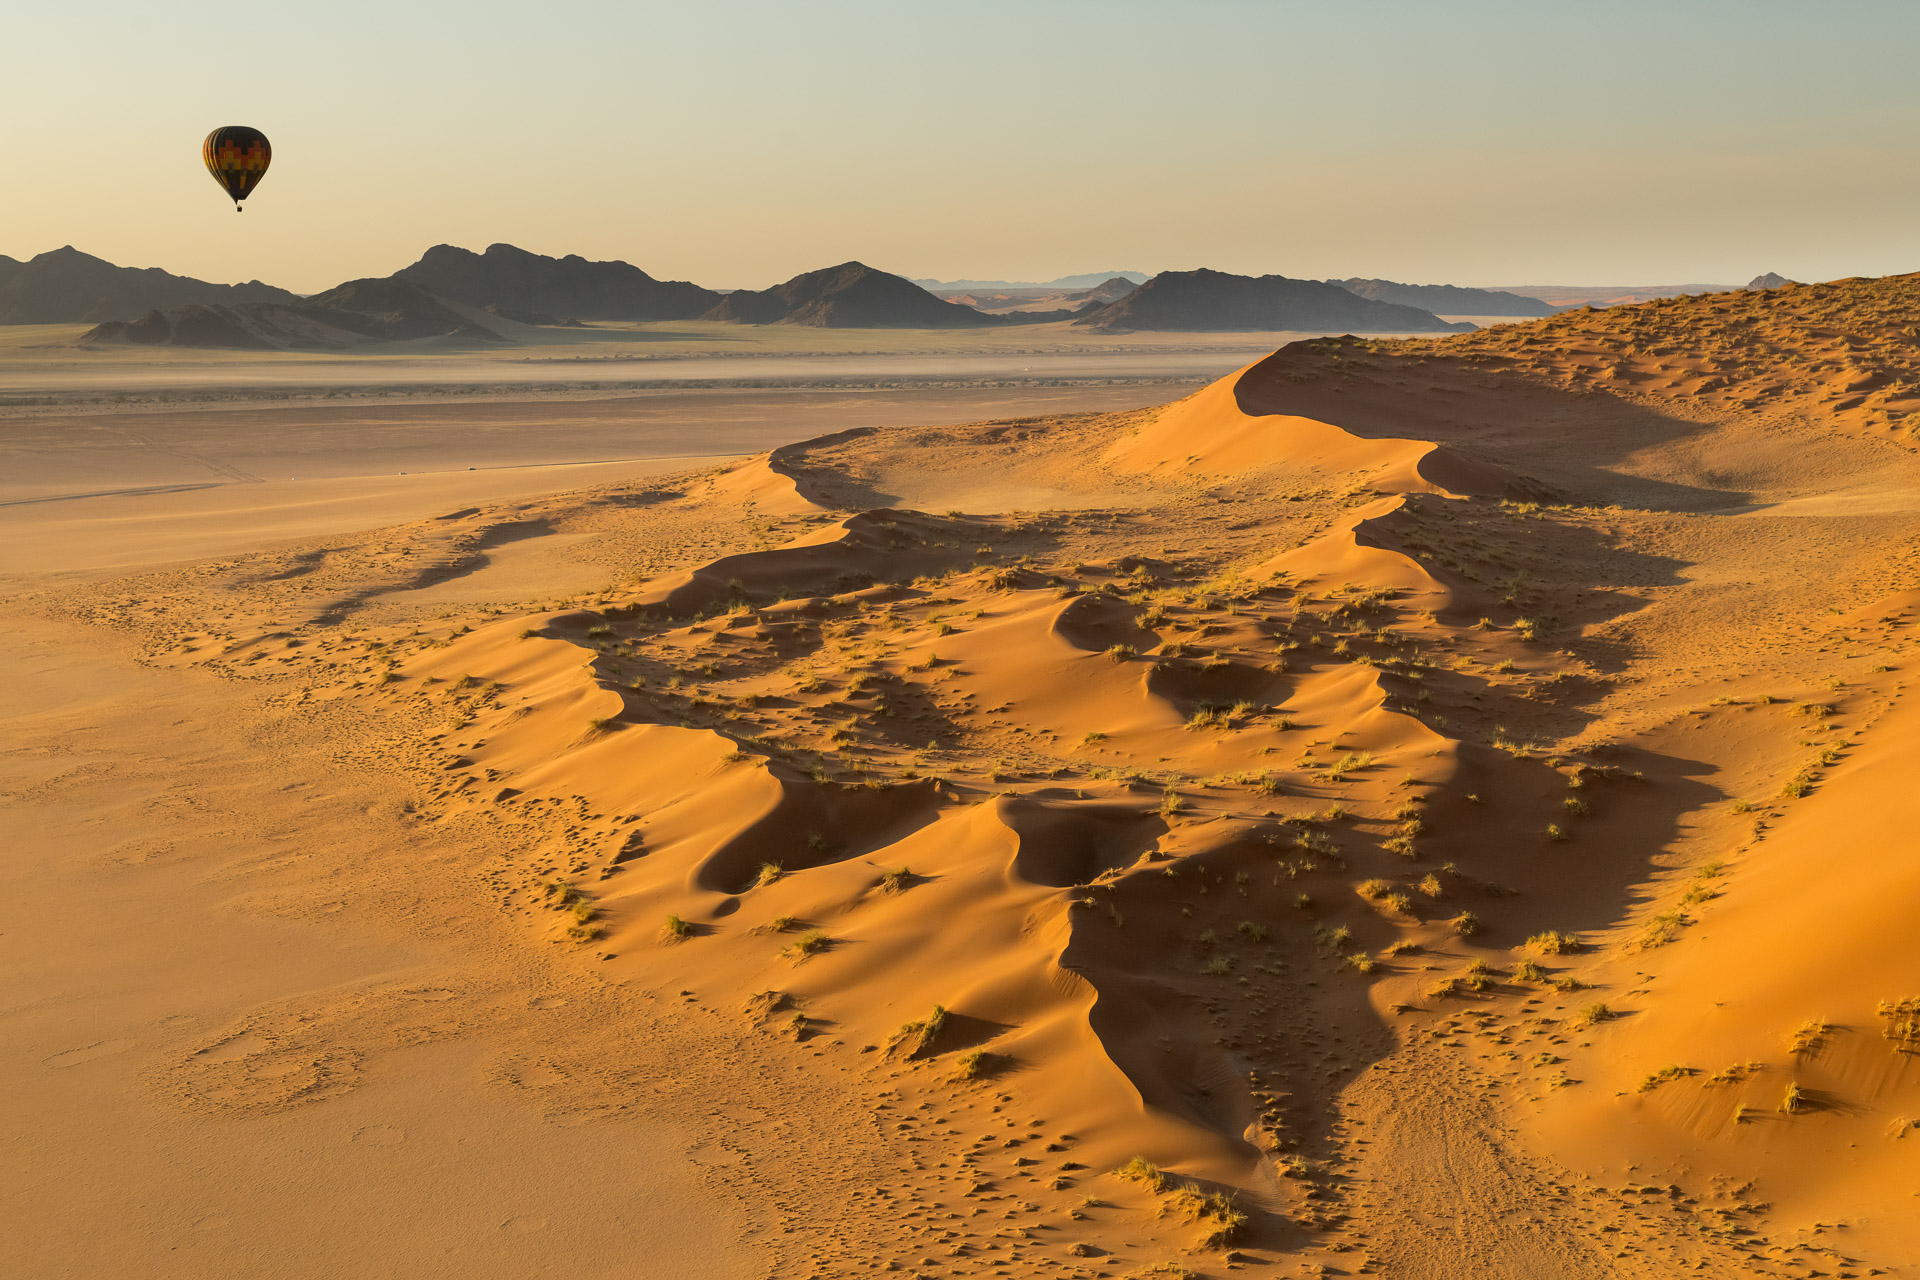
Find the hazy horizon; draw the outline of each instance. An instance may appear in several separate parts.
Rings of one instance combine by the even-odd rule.
[[[555,17],[492,0],[395,8],[351,0],[317,15],[202,2],[160,11],[112,0],[82,12],[44,8],[12,19],[18,45],[35,50],[0,91],[15,119],[46,119],[57,103],[58,126],[14,131],[0,145],[9,172],[38,175],[0,219],[0,253],[22,258],[67,244],[116,262],[227,282],[257,278],[305,293],[400,268],[436,242],[628,260],[659,277],[751,289],[850,258],[915,278],[1044,281],[1114,262],[1142,272],[1193,267],[1316,278],[1362,275],[1424,284],[1741,282],[1769,270],[1808,281],[1917,269],[1909,211],[1920,198],[1920,93],[1903,67],[1920,11],[1875,0],[1807,10],[1780,3],[1614,4],[1597,16],[1485,1],[1442,8],[1395,2],[1339,10],[1288,4],[813,5],[630,6],[584,0]],[[259,126],[275,145],[274,168],[238,218],[199,164],[200,137],[228,122]]]

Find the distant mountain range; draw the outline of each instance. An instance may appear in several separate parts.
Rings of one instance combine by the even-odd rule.
[[[681,320],[696,318],[722,301],[722,294],[684,281],[659,281],[634,265],[619,261],[590,261],[575,255],[555,259],[498,242],[481,254],[446,244],[431,247],[419,260],[394,275],[449,300],[495,309],[501,315],[527,323],[552,324],[558,319],[642,321]]]
[[[803,274],[764,291],[739,290],[726,295],[701,317],[707,320],[755,324],[783,323],[823,327],[944,329],[985,327],[1006,322],[969,307],[941,300],[905,278],[877,270],[858,262],[851,262]]]
[[[1073,324],[1104,331],[1153,330],[1210,331],[1454,332],[1473,330],[1473,324],[1445,322],[1424,309],[1365,298],[1335,283],[1271,275],[1254,278],[1203,269],[1159,274],[1123,298],[1083,314]]]
[[[628,262],[545,256],[500,243],[478,252],[442,243],[389,277],[351,281],[308,299],[259,282],[219,285],[157,270],[120,267],[67,246],[22,262],[0,256],[0,324],[96,323],[86,341],[275,349],[335,349],[363,344],[426,339],[484,343],[532,341],[534,328],[597,322],[692,321],[858,328],[956,329],[1065,321],[1096,330],[1439,332],[1459,330],[1438,315],[1530,316],[1588,302],[1619,303],[1729,287],[1692,285],[1597,289],[1539,286],[1499,290],[1411,284],[1368,278],[1321,281],[1211,271],[1088,273],[1042,284],[972,281],[926,282],[951,295],[943,298],[914,281],[857,262],[806,272],[770,289],[721,292],[683,281],[660,280]],[[1777,287],[1783,276],[1758,276],[1748,288]]]
[[[526,333],[515,321],[449,301],[397,276],[350,281],[324,293],[289,303],[254,303],[231,306],[195,304],[151,311],[136,321],[111,321],[95,327],[82,337],[88,343],[126,342],[136,344],[248,350],[330,349],[429,338],[445,338],[474,343],[513,342]]]
[[[1538,317],[1555,314],[1560,308],[1543,300],[1502,291],[1442,285],[1414,285],[1358,277],[1328,280],[1364,298],[1418,308],[1437,314]]]
[[[296,302],[296,294],[255,281],[233,285],[215,284],[171,274],[163,270],[120,267],[67,246],[38,255],[24,262],[0,255],[0,324],[41,324],[84,323],[127,318],[157,308],[248,303]]]

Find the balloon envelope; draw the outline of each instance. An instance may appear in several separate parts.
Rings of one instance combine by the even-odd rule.
[[[210,132],[203,145],[203,158],[210,173],[234,201],[237,209],[259,183],[271,161],[271,148],[264,134],[248,126],[225,126]]]

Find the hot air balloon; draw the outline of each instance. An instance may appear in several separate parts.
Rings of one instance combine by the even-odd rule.
[[[210,132],[203,145],[203,158],[210,173],[234,201],[236,212],[241,212],[241,202],[248,197],[264,175],[271,161],[271,147],[265,135],[248,126],[225,126]]]

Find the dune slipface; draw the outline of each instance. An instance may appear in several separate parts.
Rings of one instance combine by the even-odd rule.
[[[848,1144],[888,1173],[859,1199],[823,1197],[771,1140],[739,1139],[756,1195],[797,1211],[776,1264],[834,1275],[875,1265],[925,1273],[1211,1274],[1248,1260],[1404,1276],[1864,1274],[1911,1258],[1920,970],[1903,937],[1915,871],[1905,838],[1916,525],[1914,278],[1685,298],[1429,340],[1300,342],[1158,411],[940,430],[842,433],[700,477],[520,506],[513,519],[679,540],[688,550],[615,588],[483,616],[415,614],[343,632],[375,593],[317,568],[289,624],[294,551],[235,561],[218,634],[152,589],[87,615],[140,630],[152,659],[284,683],[403,725],[380,749],[416,771],[421,821],[492,832],[485,884],[529,950],[615,985],[723,1011],[730,1040],[833,1083]],[[402,593],[427,549],[458,565],[500,515],[473,510],[384,533],[359,574]],[[1099,495],[1044,511],[955,511],[941,497],[996,489]],[[664,1069],[635,1044],[623,1080]]]

